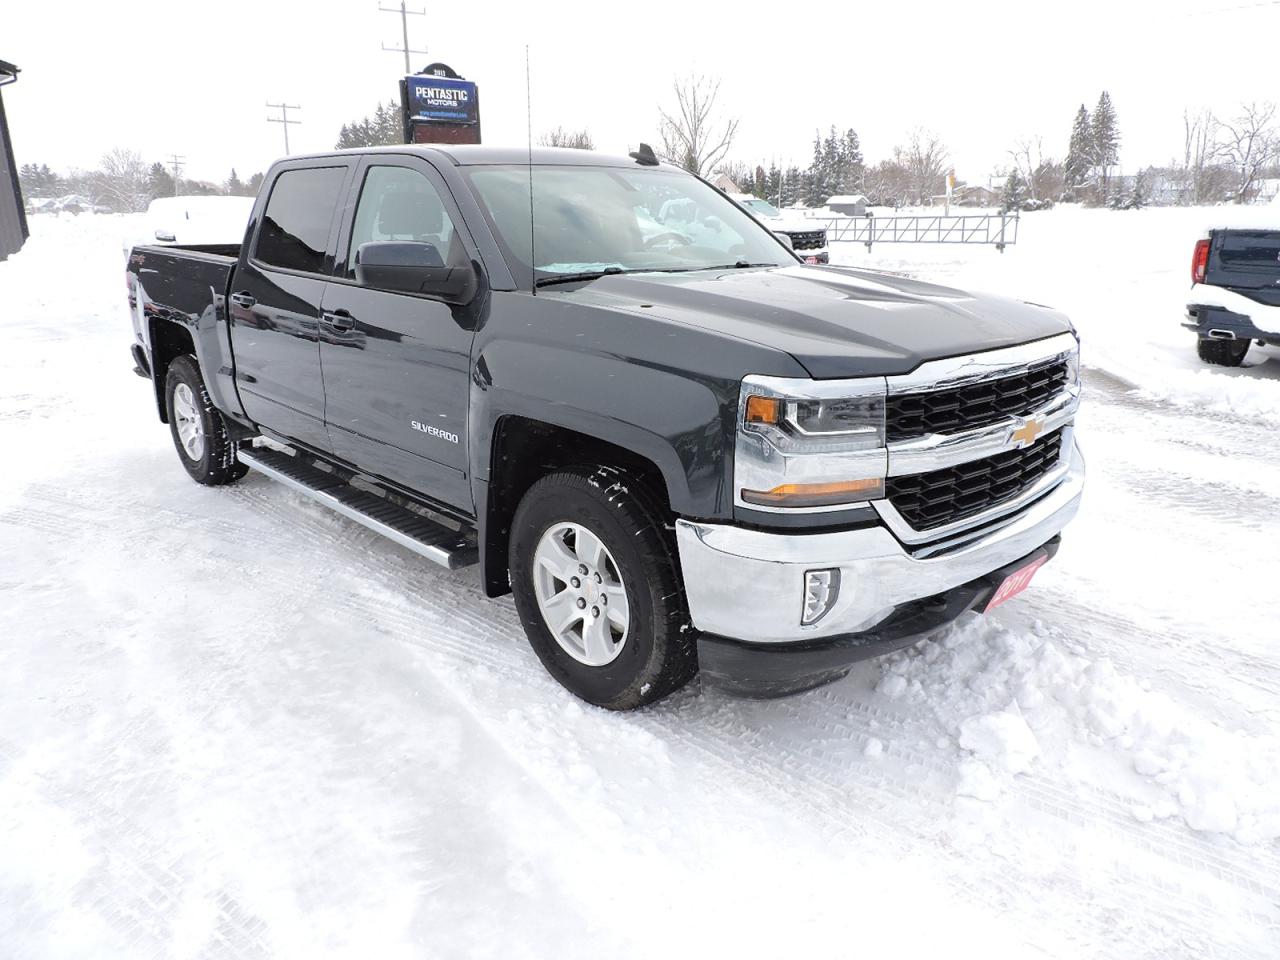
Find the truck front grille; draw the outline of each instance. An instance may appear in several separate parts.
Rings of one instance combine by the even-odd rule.
[[[1064,390],[1067,378],[1067,361],[1056,357],[1019,374],[943,390],[892,395],[887,398],[886,415],[887,438],[889,442],[922,438],[931,434],[951,434],[998,423],[1011,416],[1023,416],[1039,408]]]
[[[803,232],[789,232],[788,235],[791,240],[793,249],[798,250],[822,249],[826,244],[826,230]]]
[[[1061,458],[1063,430],[1059,429],[1028,448],[1005,451],[996,455],[928,473],[887,478],[886,485],[887,498],[906,521],[917,530],[928,530],[976,515],[1018,496],[1051,470]]]

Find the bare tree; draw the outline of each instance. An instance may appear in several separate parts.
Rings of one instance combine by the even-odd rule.
[[[1236,203],[1245,203],[1251,198],[1255,184],[1264,170],[1280,156],[1280,142],[1274,124],[1277,105],[1268,102],[1242,105],[1241,113],[1234,121],[1221,123],[1223,154],[1238,173],[1235,195]]]
[[[545,132],[539,139],[539,143],[544,146],[570,148],[588,150],[594,150],[594,145],[591,135],[586,129],[578,130],[567,130],[558,126],[552,130]]]
[[[677,105],[672,112],[660,109],[660,134],[663,158],[697,175],[709,173],[725,158],[731,148],[739,122],[738,118],[718,119],[715,108],[720,82],[701,76],[691,76],[683,79],[677,78],[673,85]]]
[[[1019,139],[1009,151],[1009,155],[1023,182],[1027,185],[1030,200],[1034,201],[1038,199],[1036,171],[1044,164],[1042,141],[1042,136],[1037,136]]]
[[[905,167],[908,174],[911,194],[917,204],[942,193],[945,188],[944,176],[949,153],[935,133],[918,129],[911,132],[908,146],[895,148],[895,160]]]
[[[118,212],[136,212],[146,209],[149,200],[148,181],[149,169],[137,152],[121,148],[115,148],[103,156],[100,169],[91,175],[91,182],[96,198]]]
[[[1201,204],[1220,199],[1224,188],[1220,165],[1221,145],[1218,140],[1219,123],[1211,111],[1203,110],[1194,114],[1184,109],[1184,146],[1183,169],[1186,180],[1180,201]]]
[[[912,190],[912,175],[903,162],[900,155],[891,160],[885,160],[874,166],[866,169],[864,179],[864,190],[871,204],[889,206],[896,208],[907,204]]]

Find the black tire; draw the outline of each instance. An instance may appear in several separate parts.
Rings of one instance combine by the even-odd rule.
[[[191,357],[182,356],[173,360],[168,368],[165,386],[166,407],[172,437],[181,462],[190,476],[200,484],[214,486],[232,483],[245,475],[249,468],[236,458],[236,443],[230,439],[225,422],[221,414],[212,404],[196,362]],[[203,433],[202,449],[199,458],[193,458],[184,446],[179,434],[179,418],[175,410],[175,392],[184,384],[190,391]]]
[[[676,552],[657,501],[632,477],[608,466],[567,469],[541,478],[524,494],[513,519],[510,536],[509,568],[516,607],[532,648],[551,675],[580,699],[611,710],[629,710],[660,700],[684,686],[697,671],[696,647],[676,566]],[[602,666],[590,666],[572,657],[554,638],[541,612],[534,584],[534,553],[544,533],[560,522],[580,524],[595,534],[612,556],[626,588],[631,620],[617,658]]]
[[[1236,367],[1240,366],[1246,355],[1250,345],[1250,340],[1228,340],[1200,338],[1197,343],[1197,350],[1199,358],[1203,361],[1210,364],[1231,367]]]

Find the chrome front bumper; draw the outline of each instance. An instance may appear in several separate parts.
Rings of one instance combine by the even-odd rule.
[[[908,549],[884,526],[816,534],[763,532],[730,525],[677,520],[677,536],[684,583],[693,625],[702,632],[750,643],[783,645],[868,631],[889,617],[903,603],[935,596],[981,577],[1029,554],[1056,536],[1077,513],[1084,482],[1084,460],[1073,439],[1067,471],[1057,485],[1021,511],[961,537],[951,537],[945,550]],[[830,611],[812,626],[801,626],[806,571],[838,567],[841,591]]]

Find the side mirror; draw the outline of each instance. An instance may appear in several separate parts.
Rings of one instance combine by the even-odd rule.
[[[355,271],[357,282],[371,288],[429,296],[451,304],[464,305],[470,303],[477,291],[478,279],[471,263],[455,266],[446,266],[437,247],[430,242],[400,241],[372,241],[361,244],[356,251]]]
[[[175,242],[176,238],[174,232],[162,229],[157,229],[154,234],[155,240],[162,242]]]
[[[790,250],[795,250],[791,239],[789,235],[781,232],[775,231],[774,233],[775,237],[779,240]]]

